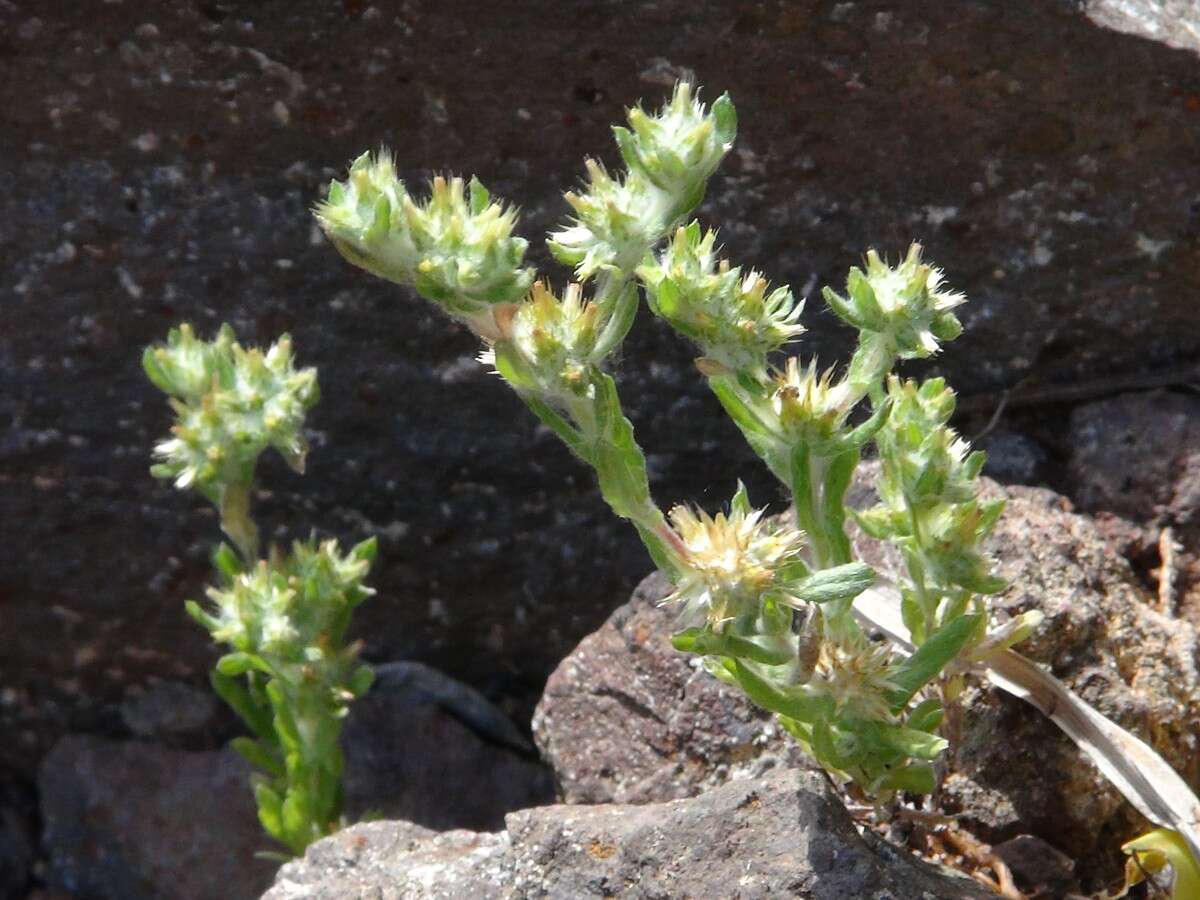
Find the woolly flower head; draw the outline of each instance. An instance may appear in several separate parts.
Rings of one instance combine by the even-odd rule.
[[[726,622],[745,614],[757,613],[764,595],[790,596],[789,590],[808,571],[800,557],[804,546],[802,533],[788,527],[764,521],[764,510],[751,509],[744,487],[739,485],[728,514],[719,513],[711,517],[702,511],[680,506],[671,511],[670,521],[678,541],[682,564],[675,592],[663,602],[682,605],[681,618],[687,622],[703,621],[718,631]]]
[[[895,670],[895,656],[887,644],[871,642],[859,633],[839,641],[827,640],[822,643],[819,657],[811,684],[828,695],[834,702],[839,714],[874,721],[887,722],[895,720],[888,697],[900,688],[891,680]]]
[[[363,584],[376,550],[374,539],[358,545],[345,555],[339,552],[336,541],[296,543],[286,557],[276,553],[268,563],[265,559],[249,570],[232,575],[225,587],[208,589],[213,612],[209,614],[192,603],[188,611],[208,629],[215,640],[228,644],[236,650],[258,654],[280,663],[319,663],[328,649],[341,647],[348,611],[375,592]]]
[[[486,315],[489,305],[515,302],[528,290],[535,273],[521,265],[528,242],[512,235],[518,216],[513,209],[492,202],[488,190],[474,177],[467,186],[461,178],[434,177],[430,184],[430,197],[424,204],[413,199],[397,175],[392,157],[385,150],[376,155],[364,154],[354,161],[345,182],[331,181],[326,200],[317,205],[313,214],[344,258],[378,276],[413,287],[423,296],[443,306],[448,312],[465,320]]]
[[[763,366],[766,355],[794,339],[806,329],[798,322],[803,309],[786,286],[769,291],[767,282],[759,273],[729,266],[726,260],[718,260],[714,248],[716,232],[702,233],[699,223],[695,222],[678,229],[656,263],[643,266],[637,271],[645,286],[650,309],[700,346],[707,358],[724,369],[735,371]]]
[[[290,338],[283,336],[264,353],[257,348],[243,349],[228,326],[223,326],[213,341],[201,341],[187,324],[171,331],[166,344],[146,349],[142,364],[151,381],[170,396],[176,419],[171,438],[156,445],[154,453],[160,462],[151,469],[155,477],[172,478],[180,488],[194,487],[215,502],[228,484],[247,482],[259,455],[268,445],[277,449],[294,469],[302,472],[307,448],[302,431],[306,412],[318,400],[316,369],[295,369]]]
[[[575,213],[572,223],[549,235],[547,246],[560,262],[574,266],[579,280],[586,280],[601,271],[633,268],[664,224],[666,196],[637,171],[613,177],[597,161],[588,159],[585,163],[589,180],[583,193],[568,192],[564,196]]]
[[[873,249],[867,252],[865,272],[858,267],[851,269],[847,282],[848,296],[844,298],[828,287],[823,293],[832,310],[846,322],[861,330],[884,335],[891,341],[897,354],[904,359],[930,356],[938,351],[940,342],[953,340],[962,332],[961,323],[950,310],[965,302],[965,295],[943,288],[943,272],[922,262],[922,247],[914,242],[901,264],[889,267]]]
[[[614,127],[614,134],[623,157],[630,169],[642,173],[659,188],[673,196],[684,198],[689,208],[698,204],[702,196],[705,183],[730,149],[736,136],[736,112],[728,95],[722,95],[708,111],[691,84],[685,81],[676,84],[671,100],[655,115],[647,114],[639,105],[627,111],[630,128]]]
[[[774,387],[771,396],[771,404],[781,426],[788,435],[808,443],[818,443],[829,440],[841,432],[855,403],[855,398],[844,381],[834,382],[832,368],[819,373],[815,359],[804,368],[797,357],[789,357],[784,369],[776,374]]]
[[[479,358],[482,363],[493,366],[516,388],[552,401],[560,400],[569,394],[583,392],[587,387],[587,373],[590,366],[599,360],[594,359],[602,313],[597,305],[584,299],[582,285],[575,283],[569,284],[561,297],[557,296],[546,282],[538,281],[522,304],[505,308],[497,318],[499,336],[495,345],[482,353]]]

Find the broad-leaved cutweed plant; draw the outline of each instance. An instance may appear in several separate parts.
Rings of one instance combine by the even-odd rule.
[[[952,309],[963,302],[913,244],[899,265],[891,266],[873,251],[848,276],[845,296],[827,288],[824,296],[832,311],[859,333],[856,349],[844,369],[779,353],[802,333],[802,303],[759,273],[720,259],[716,233],[689,219],[736,134],[736,114],[727,95],[706,108],[691,85],[680,83],[661,111],[629,110],[629,127],[613,129],[626,168],[613,174],[589,159],[585,185],[565,197],[574,214],[546,243],[558,260],[574,268],[575,282],[558,291],[522,263],[526,242],[513,236],[517,213],[492,199],[478,180],[434,179],[428,202],[413,198],[387,153],[361,156],[315,211],[318,221],[347,261],[415,290],[476,333],[485,342],[481,360],[494,367],[538,417],[596,472],[601,492],[615,513],[633,523],[653,559],[675,585],[666,602],[679,610],[678,650],[701,655],[710,671],[777,715],[782,725],[823,765],[881,800],[900,790],[930,792],[935,785],[933,762],[948,743],[936,732],[943,714],[942,678],[957,662],[1010,646],[1038,624],[1034,613],[990,631],[984,596],[1002,588],[978,547],[1001,513],[1001,503],[981,501],[977,479],[983,461],[948,427],[954,396],[939,378],[919,384],[892,375],[897,361],[931,356],[963,330]],[[739,484],[728,511],[713,515],[684,506],[665,514],[651,498],[645,459],[622,408],[609,363],[634,321],[642,294],[650,310],[698,347],[697,369],[757,454],[792,495],[795,525],[763,515]],[[866,533],[899,545],[907,565],[903,610],[916,647],[908,658],[863,632],[853,614],[853,601],[876,577],[851,551],[844,498],[864,448],[873,442],[882,461],[878,506],[856,515]]]
[[[169,438],[156,445],[153,475],[197,491],[218,508],[222,528],[232,544],[220,543],[213,554],[218,581],[208,592],[208,607],[188,600],[187,610],[226,650],[211,675],[212,686],[242,719],[253,736],[234,739],[232,746],[258,770],[253,785],[260,821],[267,832],[294,854],[339,827],[342,803],[340,733],[349,702],[366,692],[371,682],[372,670],[358,662],[356,646],[346,644],[345,634],[353,609],[374,592],[363,584],[376,549],[373,538],[342,554],[335,541],[296,541],[288,554],[274,546],[260,559],[258,530],[249,512],[256,464],[263,450],[273,446],[298,473],[303,471],[307,447],[302,431],[306,412],[318,400],[316,370],[294,368],[290,339],[283,337],[264,352],[239,346],[230,327],[224,325],[212,341],[199,340],[187,324],[171,331],[165,345],[147,348],[142,361],[149,379],[169,396],[176,419]]]

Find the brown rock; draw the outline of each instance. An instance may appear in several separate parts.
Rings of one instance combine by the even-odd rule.
[[[669,642],[674,615],[657,604],[670,590],[667,580],[658,572],[644,580],[628,603],[617,609],[600,629],[583,640],[552,674],[533,718],[534,740],[557,776],[562,797],[568,803],[645,802],[692,796],[732,778],[758,774],[774,766],[794,764],[801,758],[790,739],[774,724],[772,716],[753,706],[739,691],[712,678],[693,659],[674,651]]]
[[[648,800],[677,796],[726,779],[738,767],[787,764],[799,755],[743,697],[693,666],[669,646],[670,619],[649,601],[665,591],[664,582],[648,578],[634,598],[562,663],[551,679],[535,720],[535,737],[569,801]],[[1200,783],[1200,684],[1195,661],[1200,644],[1194,628],[1154,612],[1128,563],[1111,549],[1090,519],[1070,512],[1069,502],[1049,491],[1012,487],[1007,511],[988,546],[1012,587],[992,601],[999,619],[1036,606],[1046,614],[1046,624],[1020,648],[1104,713],[1152,744],[1192,784]],[[1101,880],[1119,867],[1119,843],[1145,824],[1063,733],[1032,707],[991,688],[976,686],[968,691],[943,796],[946,805],[989,841],[1001,841],[1023,832],[1037,835],[1080,861],[1080,872]],[[875,552],[870,561],[885,570],[896,562],[893,552]],[[861,479],[851,495],[865,503],[869,492]],[[988,481],[985,490],[995,495],[1003,489]]]

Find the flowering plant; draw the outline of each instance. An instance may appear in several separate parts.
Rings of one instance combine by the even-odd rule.
[[[828,307],[858,332],[857,348],[843,371],[778,355],[802,333],[802,305],[785,286],[772,289],[764,276],[719,258],[716,235],[689,218],[736,135],[736,113],[727,95],[707,107],[690,84],[681,83],[658,113],[629,109],[628,126],[613,129],[626,168],[613,174],[589,159],[585,185],[565,197],[575,215],[546,241],[556,259],[574,268],[575,282],[558,292],[522,263],[526,242],[512,236],[517,214],[491,198],[478,180],[433,180],[429,202],[415,201],[386,153],[360,157],[314,212],[342,256],[358,266],[413,288],[477,334],[485,344],[480,360],[495,368],[536,415],[596,472],[601,492],[616,514],[630,521],[676,590],[664,601],[680,610],[675,647],[701,656],[712,675],[739,687],[766,709],[824,766],[881,799],[899,790],[930,792],[935,784],[933,762],[947,744],[936,732],[943,713],[945,678],[958,661],[998,651],[1023,638],[1041,619],[1035,612],[992,629],[984,598],[1002,587],[977,547],[1000,515],[1002,504],[979,499],[977,478],[983,462],[948,426],[954,397],[942,381],[904,382],[891,373],[899,360],[931,356],[963,330],[952,310],[964,301],[914,245],[894,267],[873,251],[849,274],[845,297],[826,288]],[[750,444],[792,495],[795,525],[765,516],[740,485],[725,514],[678,507],[666,515],[651,497],[645,459],[622,408],[609,363],[633,322],[642,294],[652,312],[698,347],[697,369]],[[898,544],[908,566],[902,611],[916,646],[908,657],[865,632],[854,617],[854,600],[876,577],[854,554],[845,527],[850,514],[869,535]],[[873,443],[882,459],[877,508],[848,514],[843,499],[862,454]]]
[[[175,419],[171,437],[156,445],[154,476],[170,479],[181,489],[194,488],[219,509],[222,529],[233,544],[219,544],[213,556],[219,582],[208,590],[209,608],[189,600],[187,612],[227,649],[210,676],[214,689],[240,716],[253,736],[234,739],[232,746],[255,767],[254,788],[260,821],[267,832],[294,854],[340,825],[342,757],[338,740],[349,702],[369,689],[373,672],[357,661],[357,647],[346,643],[345,634],[353,609],[374,592],[362,584],[376,551],[373,538],[342,554],[335,541],[297,541],[288,554],[273,546],[265,559],[260,558],[258,530],[249,512],[256,460],[267,447],[274,447],[296,471],[303,471],[307,447],[302,431],[306,411],[318,400],[315,369],[294,369],[290,339],[284,336],[264,352],[239,346],[230,327],[224,325],[212,341],[202,341],[187,324],[171,331],[166,344],[146,349],[142,362],[149,379],[169,396]]]

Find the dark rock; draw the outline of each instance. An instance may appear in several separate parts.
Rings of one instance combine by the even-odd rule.
[[[777,771],[759,779],[740,779],[691,799],[644,805],[553,806],[521,811],[508,816],[507,831],[499,834],[445,833],[437,836],[404,822],[380,822],[353,828],[312,846],[304,859],[285,865],[264,900],[345,900],[369,897],[519,899],[604,897],[641,898],[728,898],[791,897],[827,900],[932,900],[936,898],[983,898],[990,895],[970,880],[941,873],[870,836],[861,837],[823,775],[807,770]]]
[[[1080,889],[1075,873],[1074,861],[1041,839],[1032,835],[1019,835],[993,848],[993,852],[1008,866],[1021,889],[1033,898],[1061,898]]]
[[[476,343],[409,296],[344,264],[314,235],[308,211],[323,183],[363,149],[391,143],[414,182],[433,171],[474,172],[525,210],[522,232],[533,239],[567,213],[558,193],[577,182],[585,153],[617,159],[608,128],[629,101],[657,102],[677,74],[693,69],[713,96],[728,88],[741,111],[741,143],[712,185],[703,218],[722,229],[729,254],[812,296],[821,283],[837,284],[869,244],[896,256],[915,237],[970,297],[966,334],[937,363],[963,392],[999,389],[1030,373],[1047,382],[1162,365],[1200,350],[1194,294],[1200,170],[1195,164],[1196,56],[1096,27],[1062,2],[985,0],[968,3],[662,2],[649,6],[509,2],[481,15],[479,3],[234,3],[132,0],[107,5],[0,3],[0,109],[5,109],[0,174],[0,482],[0,605],[6,632],[0,679],[21,701],[0,706],[0,761],[29,773],[62,733],[98,726],[131,686],[157,677],[199,683],[214,659],[206,635],[183,615],[182,598],[201,596],[217,531],[212,515],[146,475],[150,446],[167,429],[167,406],[139,372],[139,350],[182,318],[208,333],[226,319],[250,342],[293,331],[301,362],[320,366],[325,400],[314,413],[310,474],[300,480],[272,458],[262,468],[264,534],[277,538],[318,529],[348,541],[382,534],[376,598],[361,609],[355,627],[371,659],[419,658],[529,711],[547,672],[626,595],[649,564],[630,529],[607,512],[588,473],[494,380],[467,365]],[[657,461],[656,490],[663,501],[728,495],[738,475],[760,496],[773,489],[691,370],[692,350],[644,319],[629,343],[620,377],[630,414]],[[812,304],[805,350],[830,363],[851,335]]]
[[[666,594],[665,583],[654,577],[596,633],[586,638],[553,674],[535,718],[535,739],[558,776],[564,797],[575,802],[648,801],[694,793],[729,776],[730,768],[784,764],[797,753],[738,692],[694,669],[669,646],[670,618],[651,601]],[[1200,643],[1194,628],[1156,613],[1126,561],[1113,552],[1089,518],[1071,513],[1065,500],[1047,490],[1011,487],[1008,508],[988,546],[1011,587],[991,604],[1000,620],[1034,606],[1046,613],[1046,624],[1020,648],[1105,714],[1149,742],[1193,785],[1200,784],[1200,679],[1195,666]],[[1066,736],[1034,708],[995,689],[976,686],[968,690],[943,795],[944,805],[988,841],[1002,841],[1024,832],[1037,835],[1080,861],[1081,871],[1099,882],[1120,869],[1119,843],[1146,825]],[[850,493],[859,504],[868,500],[870,465]],[[896,563],[894,553],[867,554],[870,562],[886,571]],[[998,496],[1003,489],[987,481],[986,492]]]
[[[1044,470],[1048,461],[1048,455],[1045,448],[1028,436],[1016,431],[1002,430],[986,436],[974,445],[987,453],[985,472],[989,477],[1006,484],[1037,484],[1044,480]]]
[[[1108,511],[1136,522],[1160,525],[1200,525],[1200,398],[1175,392],[1129,393],[1081,406],[1072,411],[1068,441],[1071,451],[1068,472],[1069,490],[1076,505],[1089,512]]]
[[[0,900],[23,900],[34,865],[37,845],[36,814],[36,802],[31,788],[7,773],[0,773]]]
[[[343,736],[346,760],[346,804],[351,820],[367,813],[402,819],[433,829],[467,828],[485,830],[501,828],[506,812],[553,801],[554,789],[551,772],[537,761],[532,748],[503,714],[474,690],[420,663],[400,662],[379,667],[370,693],[353,705]]]
[[[61,741],[43,763],[39,779],[51,884],[102,900],[181,897],[233,899],[256,896],[265,888],[275,867],[253,858],[256,851],[277,849],[259,827],[249,784],[249,769],[232,752],[185,752],[150,743],[125,743],[70,736]],[[553,779],[508,719],[477,692],[421,664],[401,662],[380,667],[370,693],[352,706],[343,736],[347,815],[351,819],[365,815],[403,816],[432,828],[499,829],[508,811],[553,800]],[[206,853],[220,859],[219,865],[205,862]]]
[[[802,758],[793,741],[776,726],[771,715],[753,706],[740,691],[716,680],[669,644],[674,615],[657,603],[671,591],[666,578],[657,572],[642,581],[629,602],[616,610],[599,630],[585,638],[551,675],[533,719],[534,739],[557,776],[562,797],[567,803],[638,803],[692,796],[732,778],[751,777],[778,765],[796,764]]]
[[[1072,413],[1067,440],[1071,449],[1066,488],[1078,505],[1096,515],[1101,528],[1121,545],[1125,554],[1157,587],[1160,609],[1200,625],[1200,399],[1190,394],[1148,392],[1127,394],[1081,406]]]
[[[144,689],[129,692],[120,709],[121,719],[134,735],[143,739],[167,741],[201,735],[212,730],[220,714],[219,702],[209,687],[201,688],[178,681],[163,681],[152,684]]]
[[[44,829],[42,839],[48,859],[45,879],[50,887],[97,900],[160,900],[185,896],[191,900],[238,900],[255,897],[268,885],[278,864],[254,857],[257,851],[273,849],[258,823],[245,764],[234,752],[188,752],[135,742],[121,743],[83,736],[70,736],[60,741],[41,765],[38,782]]]

